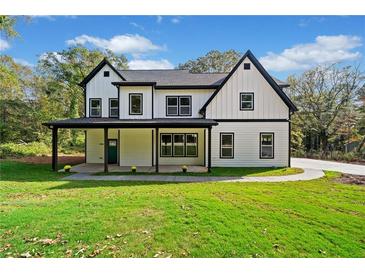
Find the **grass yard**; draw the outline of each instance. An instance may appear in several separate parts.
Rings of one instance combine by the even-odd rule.
[[[280,176],[297,174],[305,172],[300,168],[292,168],[270,167],[247,167],[249,168],[241,167],[213,167],[210,173],[206,172],[201,173],[197,172],[190,172],[182,173],[184,172],[168,173],[159,173],[159,175],[163,174],[167,175],[184,176],[240,176],[238,177],[245,176],[251,177],[258,176]],[[137,173],[127,172],[110,172],[106,173],[102,172],[95,173],[94,175],[156,175],[156,173],[150,172],[140,172],[139,173],[137,169]]]
[[[59,180],[63,174],[51,173],[49,165],[35,165],[12,162],[0,162],[1,167],[0,198],[0,257],[197,257],[365,257],[365,187],[337,183],[338,174],[329,172],[325,178],[311,181],[274,183],[182,183],[79,181],[75,182]]]

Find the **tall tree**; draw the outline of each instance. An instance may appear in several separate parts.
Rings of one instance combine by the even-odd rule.
[[[316,134],[319,137],[321,150],[326,154],[329,144],[329,139],[334,137],[338,130],[336,126],[343,115],[347,111],[354,108],[354,100],[357,94],[363,85],[365,78],[364,74],[360,71],[358,67],[349,66],[341,68],[335,65],[329,66],[320,66],[310,70],[298,77],[289,77],[288,81],[290,85],[289,93],[300,110],[297,114],[304,132]],[[348,119],[349,124],[354,120]]]
[[[123,55],[116,55],[110,51],[103,52],[98,50],[90,50],[82,46],[75,46],[59,52],[48,52],[42,55],[38,64],[37,70],[47,84],[44,86],[45,90],[42,90],[51,98],[59,102],[63,107],[63,111],[59,113],[60,117],[57,118],[76,118],[83,114],[83,92],[80,86],[78,85],[82,80],[103,58],[107,58],[119,69],[123,69],[127,68],[127,58]],[[72,131],[72,143],[76,143],[76,136],[75,131]]]
[[[14,26],[16,22],[16,17],[12,16],[8,16],[0,15],[0,32],[3,32],[6,37],[8,38],[15,37],[19,35],[15,29],[14,30]]]
[[[241,53],[231,49],[231,50],[221,52],[217,50],[213,50],[209,52],[204,56],[198,58],[194,60],[190,60],[185,63],[178,65],[178,69],[184,69],[188,70],[193,73],[207,73],[205,72],[225,73],[229,72],[237,63],[241,57]]]

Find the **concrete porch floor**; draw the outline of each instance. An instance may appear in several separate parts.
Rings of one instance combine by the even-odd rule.
[[[98,164],[82,163],[71,168],[71,172],[84,173],[95,173],[104,171],[104,164]],[[159,165],[159,173],[171,173],[182,172],[181,165]],[[109,164],[108,166],[109,172],[131,172],[131,166],[121,166]],[[207,172],[207,167],[201,166],[187,166],[188,168],[187,172],[191,172],[198,173]],[[137,166],[137,173],[142,172],[155,173],[155,166]]]

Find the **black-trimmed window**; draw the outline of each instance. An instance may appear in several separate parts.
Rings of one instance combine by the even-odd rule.
[[[198,133],[160,133],[160,157],[198,157]]]
[[[118,118],[119,114],[119,102],[117,98],[110,98],[109,101],[109,117],[112,118]]]
[[[110,76],[110,72],[108,71],[104,71],[104,75],[103,73],[104,77],[109,77]]]
[[[191,116],[192,110],[192,96],[166,96],[166,116]]]
[[[198,135],[194,133],[195,134],[186,134],[185,155],[188,157],[196,157],[198,153]]]
[[[130,93],[129,96],[129,115],[143,115],[143,94],[141,93]]]
[[[274,157],[274,133],[260,133],[260,159],[273,159]]]
[[[161,148],[161,156],[164,157],[171,157],[172,155],[172,134],[161,134],[160,146]]]
[[[240,95],[240,109],[241,111],[254,110],[254,93],[250,92],[241,92]]]
[[[101,98],[90,98],[89,101],[89,117],[101,117],[102,109],[101,102],[102,102]]]
[[[234,133],[220,133],[220,158],[226,159],[230,159],[234,158]]]
[[[244,70],[250,70],[250,63],[244,63]]]

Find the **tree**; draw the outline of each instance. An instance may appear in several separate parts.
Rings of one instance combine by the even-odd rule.
[[[13,16],[8,16],[0,15],[0,32],[3,32],[7,38],[10,38],[18,36],[19,34],[15,31],[14,26],[16,22],[16,18]]]
[[[213,73],[226,73],[230,71],[237,64],[242,54],[234,50],[230,50],[223,52],[216,50],[212,50],[205,55],[194,60],[190,60],[185,63],[178,65],[178,69],[184,69],[188,70],[193,73],[205,73],[209,72]]]
[[[365,77],[358,67],[349,66],[340,68],[334,64],[329,66],[320,66],[310,70],[298,77],[291,76],[287,79],[290,85],[289,94],[299,109],[298,116],[300,122],[300,126],[305,134],[315,134],[319,139],[321,152],[327,153],[329,145],[329,140],[337,134],[340,120],[344,127],[346,122],[353,123],[352,119],[343,120],[345,112],[354,109],[354,100],[357,94],[363,85]]]
[[[46,84],[41,90],[42,92],[47,94],[48,98],[51,98],[60,104],[63,110],[59,112],[59,118],[76,118],[82,115],[84,110],[83,105],[83,89],[78,85],[97,64],[105,57],[119,69],[127,69],[127,58],[123,55],[116,55],[110,51],[103,52],[98,50],[90,50],[82,46],[75,46],[59,52],[48,52],[42,55],[37,66],[38,73]],[[72,131],[72,144],[76,142],[76,135],[75,131]]]

